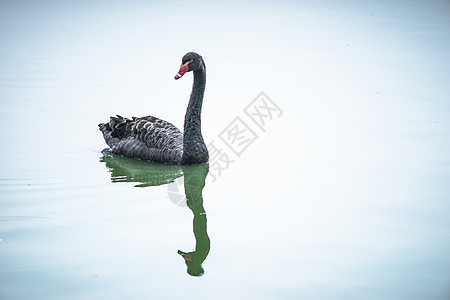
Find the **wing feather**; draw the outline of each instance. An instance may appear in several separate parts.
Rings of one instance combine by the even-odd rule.
[[[111,117],[109,123],[105,123],[99,124],[100,129],[103,133],[106,142],[111,148],[113,153],[135,158],[160,162],[181,162],[183,147],[183,136],[180,130],[176,126],[164,120],[151,116],[142,117],[138,118],[134,117],[130,119],[118,115],[115,117]]]

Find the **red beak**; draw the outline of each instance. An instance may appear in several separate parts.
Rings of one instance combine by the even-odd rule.
[[[176,80],[182,77],[188,70],[188,64],[192,61],[190,61],[186,62],[187,63],[181,65],[180,69],[176,75],[174,77]]]

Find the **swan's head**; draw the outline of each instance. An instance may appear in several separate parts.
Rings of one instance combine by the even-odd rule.
[[[175,80],[180,78],[186,73],[190,71],[204,70],[205,66],[202,58],[203,57],[198,54],[194,52],[188,52],[188,53],[184,55],[182,59],[182,63],[180,69],[176,75],[174,76]]]

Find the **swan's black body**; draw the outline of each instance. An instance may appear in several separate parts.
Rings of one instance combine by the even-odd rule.
[[[194,75],[194,82],[185,118],[183,133],[171,123],[152,116],[137,118],[134,117],[130,119],[119,116],[110,118],[110,122],[98,124],[103,134],[105,140],[109,147],[111,152],[117,154],[133,158],[163,163],[184,164],[199,164],[208,162],[209,157],[208,152],[201,133],[201,115],[202,105],[206,81],[206,73],[204,61],[201,56],[196,53],[190,52],[182,58],[182,69],[184,66],[185,71],[193,71]],[[179,77],[174,77],[177,79],[183,75],[181,67]]]

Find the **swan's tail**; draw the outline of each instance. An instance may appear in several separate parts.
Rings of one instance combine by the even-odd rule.
[[[105,141],[111,149],[121,140],[121,139],[125,137],[127,132],[128,126],[133,120],[125,118],[119,115],[116,117],[110,117],[110,121],[107,123],[102,123],[98,124],[100,130],[103,134]]]

